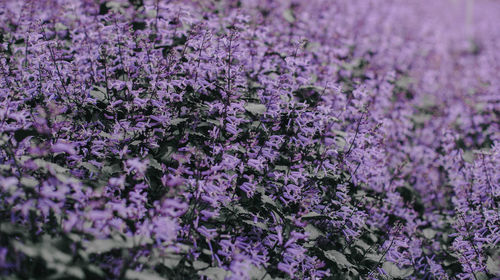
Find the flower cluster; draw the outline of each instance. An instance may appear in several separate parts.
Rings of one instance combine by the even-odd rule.
[[[299,1],[247,0],[196,1],[128,0],[6,0],[0,14],[0,278],[150,279],[485,279],[500,277],[500,78],[500,26],[494,25],[500,4],[486,0],[464,2],[380,0]]]

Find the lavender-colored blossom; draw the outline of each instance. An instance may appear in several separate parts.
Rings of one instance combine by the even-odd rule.
[[[245,1],[20,0],[3,2],[0,20],[0,278],[154,279],[158,278],[201,279],[379,279],[496,279],[499,275],[500,109],[498,69],[500,65],[499,3],[487,0],[465,1],[340,0],[282,1],[261,0]]]

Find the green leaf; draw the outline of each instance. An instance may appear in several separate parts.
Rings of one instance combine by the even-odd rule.
[[[492,257],[488,257],[487,260],[486,265],[489,272],[495,275],[500,275],[500,258],[497,258],[493,259]]]
[[[66,30],[69,28],[63,24],[59,22],[57,22],[54,27],[55,27],[56,32],[57,31]]]
[[[268,204],[273,206],[277,209],[281,209],[281,207],[277,201],[272,199],[272,198],[267,195],[263,194],[262,194],[261,198],[263,203]]]
[[[466,151],[464,151],[463,156],[463,160],[467,162],[472,164],[473,162],[474,164],[474,156],[475,156],[473,152],[468,150]]]
[[[217,280],[223,280],[231,274],[231,272],[227,271],[222,268],[218,267],[210,267],[203,270],[199,271],[198,270],[198,275],[207,277],[208,279]]]
[[[58,250],[49,244],[43,244],[41,248],[40,249],[40,254],[45,261],[50,262],[57,262],[67,264],[71,262],[72,258],[72,256],[68,254],[62,252]]]
[[[427,228],[422,231],[422,232],[425,238],[426,237],[428,239],[433,239],[435,236],[437,232],[435,230],[428,228]]]
[[[301,218],[306,219],[321,219],[325,218],[326,219],[330,219],[330,217],[326,215],[317,213],[315,212],[310,212],[302,216],[301,217]]]
[[[267,274],[265,269],[263,268],[259,268],[253,265],[249,266],[251,267],[248,272],[250,279],[258,279],[269,280],[273,279],[269,274]],[[277,278],[273,278],[275,279]]]
[[[475,278],[473,279],[482,280],[488,280],[492,278],[489,278],[487,274],[484,272],[476,272],[475,274],[474,272]]]
[[[135,280],[164,280],[164,278],[160,276],[156,273],[155,272],[143,271],[138,271],[130,270],[130,269],[126,271],[125,276],[126,279]]]
[[[99,136],[101,136],[105,138],[112,139],[113,137],[112,135],[106,132],[102,131],[99,133]]]
[[[218,126],[220,125],[220,121],[219,120],[209,119],[208,118],[207,122],[212,124]]]
[[[363,249],[366,252],[370,247],[371,246],[367,244],[367,243],[362,240],[359,239],[355,241],[354,244],[356,246]]]
[[[309,224],[305,226],[305,231],[309,233],[309,238],[310,240],[314,240],[321,236],[325,236],[323,235],[325,234],[313,225]]]
[[[120,164],[116,164],[110,165],[106,164],[101,168],[102,173],[110,175],[115,173],[118,172],[122,171]]]
[[[103,277],[105,276],[105,274],[98,266],[90,264],[85,267],[86,270],[98,276]]]
[[[66,267],[65,272],[66,273],[78,279],[85,279],[85,275],[82,269],[82,268],[74,266],[68,266],[70,267]]]
[[[366,253],[365,259],[368,260],[372,261],[373,262],[379,262],[381,260],[382,256],[382,255],[375,253],[368,253],[367,255]]]
[[[339,265],[343,267],[351,267],[354,265],[350,263],[345,256],[345,255],[338,251],[334,250],[330,250],[324,252],[325,257]]]
[[[289,169],[289,167],[287,166],[281,165],[277,165],[273,168],[276,170],[283,171],[288,171]]]
[[[100,86],[96,86],[95,89],[94,89],[90,91],[90,95],[94,98],[100,101],[102,101],[106,99],[106,94],[107,92],[105,88]]]
[[[244,223],[260,228],[266,230],[268,230],[268,226],[265,224],[261,222],[255,222],[251,220],[243,220]]]
[[[201,261],[194,261],[193,264],[192,263],[194,269],[198,270],[208,268],[210,265],[208,263]]]
[[[345,138],[348,136],[346,132],[339,130],[337,130],[333,129],[332,132],[333,132],[337,135]]]
[[[175,126],[180,124],[181,123],[185,122],[188,119],[186,118],[177,118],[170,120],[170,125],[171,125]]]
[[[384,271],[392,277],[397,278],[402,278],[404,279],[412,275],[414,271],[412,267],[404,269],[400,269],[397,265],[391,262],[385,262],[382,267]]]
[[[280,94],[280,98],[283,102],[287,103],[290,102],[290,97],[288,95],[282,94],[281,96]]]
[[[181,255],[173,255],[173,254],[163,258],[162,264],[171,269],[175,268],[179,263],[181,261],[182,257]]]
[[[17,241],[14,241],[14,248],[17,250],[30,257],[35,257],[39,254],[39,250],[33,245],[26,245]]]
[[[314,85],[306,85],[308,86],[303,86],[299,87],[299,89],[306,90],[312,90],[320,93],[324,91],[325,89],[326,88]]]
[[[5,234],[18,234],[22,235],[26,233],[24,228],[18,226],[9,222],[5,222],[0,224],[0,232],[2,235]]]
[[[292,10],[290,9],[288,9],[284,11],[283,14],[284,19],[288,22],[291,23],[295,22],[295,17]]]
[[[132,141],[130,144],[130,145],[135,146],[139,145],[143,142],[139,140],[134,140],[136,141]]]
[[[110,251],[114,249],[116,249],[123,248],[125,244],[116,240],[112,239],[97,239],[85,244],[87,254],[88,253],[102,253]]]
[[[245,109],[251,113],[255,114],[256,115],[262,114],[266,112],[266,108],[267,109],[265,105],[257,103],[248,103],[245,105]]]
[[[312,218],[324,216],[324,215],[317,213],[313,211],[310,212],[304,215],[302,215],[302,218]]]
[[[33,188],[37,186],[38,186],[39,182],[35,178],[31,177],[23,177],[20,179],[20,183],[25,186],[29,188]]]
[[[57,164],[43,160],[44,159],[35,159],[34,162],[39,168],[42,168],[46,170],[51,169],[58,173],[67,173],[68,171],[68,169]]]
[[[340,150],[344,151],[346,146],[347,146],[347,140],[346,142],[345,138],[341,137],[335,137],[334,140],[336,145]]]
[[[99,169],[94,165],[88,162],[83,162],[79,164],[82,168],[83,167],[89,171],[95,174],[99,174]]]
[[[149,161],[149,166],[161,171],[162,169],[160,163],[151,155],[150,155],[147,157]]]

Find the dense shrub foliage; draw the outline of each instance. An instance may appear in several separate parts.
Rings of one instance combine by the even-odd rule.
[[[421,1],[335,0],[284,1],[260,0],[236,1],[78,0],[6,0],[0,8],[0,278],[11,279],[449,279],[491,279],[500,276],[500,77],[500,45],[499,2],[490,1]]]

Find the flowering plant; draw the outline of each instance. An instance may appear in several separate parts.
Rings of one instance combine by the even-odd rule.
[[[459,33],[453,25],[464,11],[458,4],[427,2],[422,4],[391,1],[274,1],[42,0],[5,1],[0,18],[0,276],[13,278],[126,279],[488,279],[500,276],[499,248],[500,142],[500,86],[496,70],[500,65],[500,31],[490,24],[500,7],[497,2],[477,1],[474,35]],[[435,15],[442,7],[451,9],[446,18]]]

